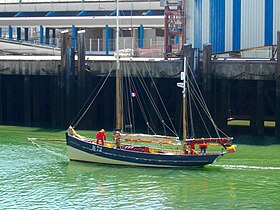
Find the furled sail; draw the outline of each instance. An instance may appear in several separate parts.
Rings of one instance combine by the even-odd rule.
[[[166,144],[171,144],[176,145],[180,144],[179,137],[173,136],[154,135],[144,134],[120,134],[120,137],[122,141],[131,142],[140,142],[149,143]]]

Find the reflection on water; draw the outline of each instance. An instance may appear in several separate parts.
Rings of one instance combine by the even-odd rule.
[[[278,198],[280,181],[279,177],[280,173],[279,162],[274,161],[273,166],[267,165],[270,160],[264,161],[265,157],[261,157],[263,165],[257,164],[256,157],[250,154],[242,154],[242,147],[239,154],[227,159],[219,160],[216,165],[203,168],[181,169],[161,169],[134,167],[112,166],[75,162],[68,162],[65,145],[61,143],[38,142],[39,146],[35,146],[28,142],[22,142],[6,139],[0,144],[0,181],[1,185],[0,198],[0,208],[22,209],[231,209],[235,208],[246,209],[251,208],[262,209],[275,208],[279,203]],[[272,150],[279,150],[280,146],[275,147],[268,147]],[[255,150],[254,145],[251,150]],[[264,151],[268,150],[267,146]]]

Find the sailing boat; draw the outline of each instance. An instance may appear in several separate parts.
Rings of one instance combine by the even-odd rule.
[[[159,167],[181,167],[202,166],[212,164],[218,157],[223,155],[228,152],[234,152],[235,148],[231,144],[232,138],[227,136],[223,137],[210,138],[187,138],[187,134],[186,129],[187,125],[186,120],[186,93],[189,86],[186,84],[191,80],[187,79],[186,66],[186,59],[184,59],[184,71],[181,75],[184,82],[178,85],[183,88],[183,130],[183,141],[179,141],[179,137],[175,136],[143,134],[138,134],[122,133],[122,101],[121,78],[119,54],[119,24],[118,13],[119,15],[118,1],[116,1],[117,7],[116,54],[117,52],[116,61],[116,130],[114,133],[112,142],[108,141],[99,143],[96,139],[87,138],[79,135],[75,130],[75,126],[70,126],[66,136],[67,151],[69,159],[75,161],[91,162],[103,164],[108,164],[134,166]],[[194,150],[196,145],[200,145],[201,149],[206,150],[207,147],[220,145],[222,149],[216,152],[212,151],[204,151],[200,153]],[[168,149],[159,147],[160,145],[177,145],[171,148],[171,146]],[[182,148],[178,148],[178,143],[182,143]],[[134,145],[129,143],[134,143]]]

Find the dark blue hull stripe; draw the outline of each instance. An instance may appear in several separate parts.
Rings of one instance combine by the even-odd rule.
[[[197,155],[192,156],[174,155],[166,155],[146,153],[136,152],[111,148],[103,147],[103,146],[78,140],[69,136],[68,136],[66,140],[68,146],[72,147],[83,152],[97,156],[113,160],[122,161],[128,163],[140,164],[145,165],[168,166],[176,167],[197,166],[201,166],[213,163],[216,158],[220,156],[220,154],[208,155],[201,156]]]

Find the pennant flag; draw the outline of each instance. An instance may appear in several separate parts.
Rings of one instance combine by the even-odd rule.
[[[136,97],[136,93],[135,92],[131,92],[131,97]]]
[[[227,147],[226,148],[228,153],[232,153],[236,152],[236,149],[234,145],[232,145]]]

